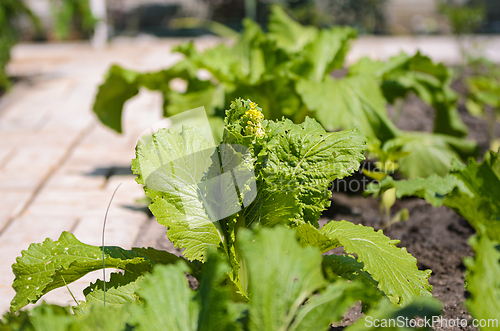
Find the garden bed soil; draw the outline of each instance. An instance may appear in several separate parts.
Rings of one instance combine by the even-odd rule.
[[[432,269],[429,281],[433,288],[433,295],[443,303],[443,319],[473,319],[464,306],[467,295],[464,285],[465,275],[465,268],[462,262],[464,257],[472,256],[473,252],[467,241],[474,233],[474,229],[462,218],[446,207],[435,208],[418,198],[406,198],[396,202],[391,210],[393,214],[403,208],[409,209],[410,217],[406,222],[394,224],[383,232],[391,238],[400,240],[399,247],[405,247],[417,260],[418,269]],[[379,199],[363,198],[359,189],[357,192],[334,192],[332,196],[332,206],[324,212],[321,222],[323,224],[330,220],[346,220],[354,223],[381,229],[381,218],[379,212]],[[397,124],[401,129],[426,131],[431,132],[433,128],[434,110],[410,94],[404,105]],[[470,129],[469,137],[478,142],[481,155],[489,148],[487,133],[488,126],[485,120],[472,117],[467,113],[462,101],[459,105],[460,116]],[[151,246],[180,254],[180,251],[174,248],[164,235],[165,231],[152,220],[143,230],[136,245]],[[359,304],[348,312],[341,323],[331,330],[341,330],[361,317],[361,308]],[[438,327],[434,330],[462,330],[469,331],[478,330],[470,326],[465,327]],[[500,126],[496,125],[496,137],[500,136]],[[350,180],[358,180],[362,174],[358,173]],[[460,90],[460,84],[455,84],[455,89]],[[394,108],[389,108],[389,114],[394,113]],[[196,282],[191,279],[191,285],[196,286]]]
[[[424,201],[416,198],[409,198],[396,202],[392,209],[393,213],[403,208],[407,208],[411,214],[407,222],[393,224],[383,232],[391,238],[401,240],[399,247],[406,247],[407,251],[417,259],[418,268],[422,270],[431,269],[432,273],[428,282],[433,286],[433,295],[443,302],[443,311],[442,318],[447,319],[472,319],[463,304],[468,292],[464,289],[465,269],[461,259],[466,256],[472,256],[473,252],[466,240],[475,232],[466,221],[446,207],[435,208]],[[332,198],[332,205],[324,216],[328,215],[328,219],[345,220],[355,223],[373,227],[377,230],[381,228],[378,199],[367,198],[335,192]],[[343,325],[351,324],[360,317],[360,307],[355,307],[345,316]],[[459,328],[435,328],[435,330],[477,330],[473,327]]]
[[[391,210],[392,214],[404,208],[409,209],[410,217],[407,222],[394,224],[383,232],[392,239],[400,240],[399,247],[406,247],[407,251],[417,259],[418,269],[431,269],[432,273],[428,281],[433,287],[433,295],[443,303],[443,319],[465,319],[471,322],[472,318],[465,308],[464,303],[468,294],[464,287],[465,275],[465,267],[462,262],[464,257],[473,256],[472,248],[468,244],[468,240],[475,232],[468,222],[451,210],[445,207],[436,208],[417,198],[405,198],[395,203]],[[361,190],[354,192],[334,192],[332,196],[332,206],[324,213],[325,219],[346,220],[356,224],[361,224],[381,230],[381,217],[379,211],[379,200],[360,196]],[[399,128],[406,130],[433,131],[434,110],[414,96],[409,96],[404,105],[397,124]],[[488,139],[488,123],[483,119],[473,117],[467,113],[462,99],[458,106],[461,118],[469,128],[469,138],[478,142],[481,156],[489,149],[490,143]],[[352,309],[344,318],[344,325],[348,325],[360,318],[361,310],[359,306]],[[453,327],[436,327],[435,330],[459,330],[470,331],[478,329],[471,326],[464,327],[457,326]],[[458,81],[452,87],[463,95],[466,91],[462,82]],[[500,137],[500,126],[497,122],[495,129],[495,137]],[[394,108],[389,107],[389,115],[393,114]],[[355,176],[358,181],[361,174],[357,173]],[[342,326],[331,329],[342,330]]]

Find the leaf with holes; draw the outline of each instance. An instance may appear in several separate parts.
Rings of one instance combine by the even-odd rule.
[[[77,280],[90,272],[103,268],[102,251],[101,247],[84,244],[76,239],[74,235],[64,231],[56,242],[48,238],[41,244],[31,244],[28,250],[22,251],[22,256],[17,258],[12,267],[15,277],[13,284],[16,295],[11,303],[11,310],[16,311],[30,303],[34,303],[51,290],[58,288]],[[104,246],[104,263],[107,268],[115,268],[123,270],[128,273],[138,276],[150,271],[155,264],[154,260],[139,251],[127,250],[112,246]],[[164,262],[168,264],[180,259],[172,255],[171,260],[165,258]]]

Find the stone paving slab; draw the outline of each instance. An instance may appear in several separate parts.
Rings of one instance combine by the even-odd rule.
[[[136,70],[157,70],[173,64],[181,56],[169,54],[171,47],[179,43],[181,39],[123,38],[115,40],[107,49],[95,50],[87,43],[49,44],[21,44],[14,48],[8,74],[22,78],[8,94],[0,98],[0,313],[6,311],[15,293],[11,287],[14,276],[11,271],[11,264],[31,242],[40,242],[47,238],[57,239],[62,231],[72,231],[82,242],[100,246],[103,218],[108,202],[117,186],[121,183],[108,215],[105,244],[129,248],[133,246],[157,246],[180,253],[163,240],[166,230],[135,205],[135,200],[143,196],[142,189],[135,181],[129,169],[137,138],[144,129],[161,119],[161,95],[145,90],[124,106],[124,135],[117,134],[99,124],[90,110],[98,85],[103,81],[103,75],[111,64],[117,63]],[[351,63],[363,56],[385,59],[404,50],[412,53],[418,49],[437,60],[452,64],[460,62],[459,47],[450,37],[400,38],[361,37],[354,45],[346,60]],[[486,54],[493,60],[500,63],[500,38],[482,38],[482,43],[487,45]],[[81,290],[102,274],[99,270],[70,285],[77,299],[82,300]],[[62,288],[47,295],[44,300],[60,304],[74,304],[66,289]],[[210,37],[196,39],[197,46],[204,48],[214,45],[219,39]]]

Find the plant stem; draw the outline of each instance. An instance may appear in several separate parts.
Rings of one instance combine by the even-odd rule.
[[[78,306],[80,306],[79,302],[78,302],[70,289],[67,284],[63,276],[61,274],[61,279],[62,279],[65,286],[68,291],[73,299],[77,305]]]
[[[225,251],[228,257],[229,257],[229,251],[227,245],[222,227],[219,220],[218,222],[214,222],[214,224],[218,233],[220,239],[223,245]]]
[[[238,271],[238,277],[242,290],[246,293],[248,293],[248,275],[245,261],[241,255],[239,254],[239,250],[237,249],[236,244],[237,241],[235,239],[235,250],[234,248],[236,259],[240,267]],[[240,213],[237,220],[235,228],[235,237],[237,234],[237,230],[241,227],[246,227],[244,214],[241,211]]]

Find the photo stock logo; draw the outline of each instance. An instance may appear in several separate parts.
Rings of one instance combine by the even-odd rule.
[[[253,163],[250,153],[245,146],[234,144],[215,144],[207,116],[203,106],[171,117],[154,125],[143,133],[140,138],[139,163],[146,188],[154,191],[169,192],[169,203],[174,204],[178,212],[175,216],[176,220],[181,220],[190,228],[198,228],[210,222],[216,222],[232,215],[247,207],[255,200],[257,191]],[[168,127],[170,131],[165,134],[153,134],[157,131]]]

